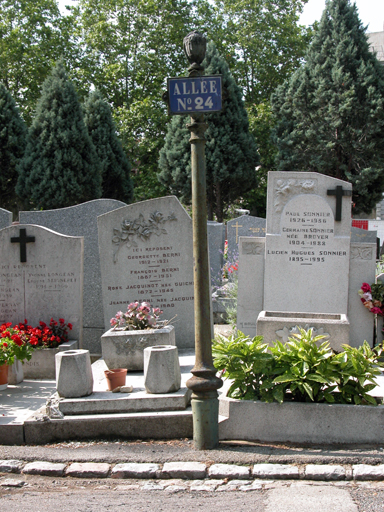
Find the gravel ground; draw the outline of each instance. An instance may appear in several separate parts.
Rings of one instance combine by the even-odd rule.
[[[372,488],[368,488],[358,487],[349,491],[351,495],[358,507],[359,512],[384,512],[384,490],[380,490]]]

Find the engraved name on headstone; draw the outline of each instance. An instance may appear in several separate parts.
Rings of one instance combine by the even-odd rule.
[[[82,341],[82,296],[83,274],[83,239],[79,237],[69,237],[54,232],[48,229],[33,225],[16,225],[0,230],[0,323],[9,322],[17,323],[22,322],[26,319],[30,325],[37,326],[41,320],[49,325],[51,317],[55,319],[64,318],[66,322],[73,323],[73,329],[70,334],[70,338]]]
[[[192,237],[192,221],[184,209],[175,197],[166,197],[133,204],[98,217],[99,241],[105,328],[110,329],[110,319],[120,310],[124,311],[128,304],[136,300],[149,302],[151,306],[161,308],[164,313],[161,318],[169,320],[176,317],[172,322],[175,327],[176,343],[179,348],[194,347],[194,299]]]

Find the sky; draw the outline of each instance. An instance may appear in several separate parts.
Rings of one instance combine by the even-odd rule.
[[[359,12],[359,16],[364,26],[368,26],[367,32],[380,32],[384,30],[383,26],[384,22],[384,0],[355,0],[355,2]],[[300,24],[305,25],[310,25],[314,23],[314,21],[319,21],[325,6],[325,0],[309,0],[305,7],[300,19]]]
[[[368,32],[379,32],[384,30],[383,26],[384,24],[384,0],[355,0],[359,13],[360,18],[364,25],[364,26],[368,25]],[[299,22],[303,25],[309,25],[313,24],[315,20],[319,21],[325,6],[325,0],[309,0],[305,7]],[[65,5],[71,5],[73,0],[58,0],[59,5],[62,12],[65,13]]]

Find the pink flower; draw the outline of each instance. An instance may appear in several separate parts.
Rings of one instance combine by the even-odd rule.
[[[369,284],[367,283],[363,283],[361,287],[361,288],[364,293],[369,292],[371,292],[371,288]]]

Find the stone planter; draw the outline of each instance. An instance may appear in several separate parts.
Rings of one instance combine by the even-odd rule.
[[[219,440],[242,440],[266,442],[336,444],[340,443],[351,444],[377,444],[384,443],[384,405],[373,406],[359,405],[304,403],[285,402],[281,404],[277,403],[267,403],[259,401],[239,400],[226,397],[220,397],[219,404],[219,414],[221,418],[219,425]]]
[[[101,340],[102,355],[106,364],[109,369],[118,368],[125,368],[129,371],[143,371],[144,367],[144,357],[143,352],[145,348],[160,345],[176,345],[174,326],[169,325],[158,329],[152,329],[131,331],[117,330],[111,329],[102,335]]]
[[[78,340],[71,340],[66,343],[61,344],[56,348],[50,348],[36,349],[33,353],[30,361],[25,361],[23,366],[24,374],[24,379],[55,379],[55,355],[60,352],[78,348]]]

